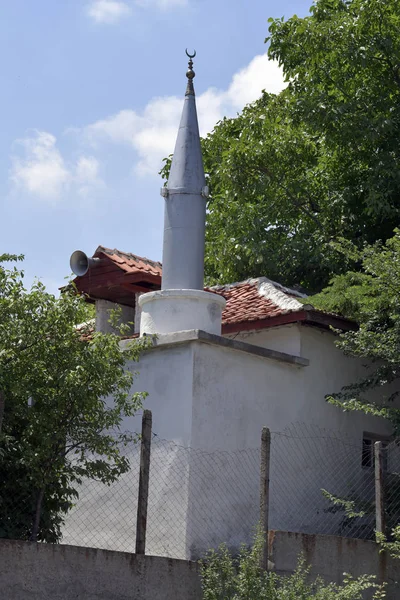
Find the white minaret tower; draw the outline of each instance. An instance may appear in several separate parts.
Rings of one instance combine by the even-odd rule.
[[[186,52],[189,57],[189,67],[186,75],[188,80],[181,120],[167,186],[160,193],[165,198],[162,290],[142,295],[138,301],[142,310],[140,330],[141,335],[155,333],[170,333],[183,330],[198,329],[217,334],[221,334],[221,315],[226,301],[220,296],[204,291],[204,257],[205,235],[206,203],[208,192],[205,182],[193,81],[195,74],[192,67],[195,54],[191,55]]]

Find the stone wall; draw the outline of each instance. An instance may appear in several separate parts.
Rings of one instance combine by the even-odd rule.
[[[0,598],[7,600],[69,600],[73,599],[98,600],[201,600],[202,595],[197,564],[193,562],[152,556],[139,556],[127,553],[64,545],[37,544],[18,541],[0,540]],[[374,542],[332,536],[312,535],[271,531],[269,535],[270,560],[279,574],[290,574],[295,568],[300,554],[304,555],[311,567],[311,577],[321,576],[328,581],[342,582],[344,571],[356,576],[366,574],[375,574],[378,581],[387,583],[387,600],[398,600],[400,596],[400,561],[379,553],[379,548]]]
[[[139,556],[132,554],[72,546],[39,544],[18,541],[0,540],[0,597],[6,600],[69,600],[73,599],[98,600],[201,600],[200,582],[196,563],[153,556]]]
[[[384,553],[379,553],[379,546],[371,541],[332,536],[314,535],[276,531],[270,531],[269,536],[269,546],[270,558],[276,571],[281,574],[291,573],[296,567],[299,555],[303,554],[308,564],[311,564],[311,577],[321,576],[327,581],[339,583],[343,582],[343,573],[349,573],[355,577],[365,574],[375,575],[378,581],[387,583],[387,600],[398,600],[400,596],[400,560],[391,558]]]

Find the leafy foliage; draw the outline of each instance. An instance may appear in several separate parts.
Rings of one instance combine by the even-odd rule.
[[[374,224],[379,228],[378,239],[386,238],[397,218],[399,209],[398,198],[400,180],[398,171],[399,147],[397,138],[400,122],[399,96],[400,92],[399,60],[400,56],[400,4],[398,0],[325,0],[312,5],[310,18],[300,19],[295,16],[285,22],[281,19],[271,20],[269,56],[279,61],[290,84],[295,102],[292,110],[316,132],[324,132],[326,146],[332,151],[331,159],[335,164],[340,186],[348,201],[351,214],[361,216],[358,226],[363,229]],[[360,205],[361,211],[357,211],[356,204]]]
[[[53,541],[59,540],[64,516],[77,496],[75,485],[85,477],[97,479],[107,484],[129,469],[129,461],[120,452],[121,445],[133,438],[119,430],[123,417],[133,415],[140,407],[145,394],[130,392],[134,375],[126,367],[126,360],[137,360],[141,351],[149,342],[145,340],[133,342],[122,352],[118,336],[92,332],[86,321],[88,314],[84,298],[70,291],[65,293],[58,299],[48,293],[39,281],[28,291],[23,284],[23,272],[14,268],[0,268],[0,479],[2,483],[0,491],[0,537]],[[2,256],[2,260],[14,257]]]
[[[400,231],[396,230],[395,235],[384,244],[379,243],[364,248],[358,255],[362,270],[358,273],[352,271],[334,278],[329,286],[311,300],[313,305],[321,309],[336,312],[357,320],[359,324],[359,330],[343,333],[339,338],[336,345],[347,355],[369,360],[369,365],[364,378],[327,397],[328,401],[347,411],[359,411],[388,419],[392,425],[396,436],[400,434],[400,410],[394,403],[399,394],[398,387],[400,376]],[[373,389],[380,389],[379,402],[372,399],[368,394]]]
[[[377,540],[381,545],[382,551],[386,551],[394,558],[400,559],[400,525],[398,525],[392,530],[391,541],[387,541],[386,536],[378,531],[376,535]]]
[[[338,253],[332,241],[344,236],[358,247],[391,237],[399,221],[400,173],[398,168],[400,149],[398,141],[400,130],[400,0],[321,0],[312,6],[311,15],[305,18],[269,19],[269,55],[282,65],[289,86],[277,96],[266,94],[233,119],[223,119],[203,141],[204,162],[211,194],[207,219],[206,271],[210,281],[224,283],[252,276],[266,275],[288,285],[299,285],[311,292],[322,290],[332,275],[354,268],[354,262]],[[168,161],[162,173],[167,179],[169,166]]]
[[[343,246],[342,251],[355,258],[361,266],[361,272],[350,272],[333,278],[329,286],[320,293],[312,298],[312,303],[320,309],[335,312],[354,319],[359,323],[359,330],[341,333],[336,344],[348,355],[368,360],[368,367],[363,378],[343,388],[339,392],[327,396],[327,401],[346,411],[359,411],[390,420],[395,437],[400,436],[400,409],[395,401],[399,396],[400,358],[400,231],[395,229],[395,235],[384,244],[378,243],[358,251],[348,243]],[[400,530],[394,517],[398,515],[398,506],[391,506],[391,510],[386,511],[387,528],[394,530],[388,540],[380,534],[376,536],[384,548],[396,557],[400,557]],[[392,497],[400,497],[393,491],[399,488],[399,475],[387,473],[385,477],[385,487]],[[354,498],[350,497],[342,500],[336,499],[338,503],[342,503],[346,518],[358,515],[348,513],[353,509]],[[379,391],[374,400],[370,393]]]
[[[353,499],[346,499],[340,498],[332,494],[326,490],[322,489],[322,493],[325,498],[332,502],[334,508],[340,510],[344,510],[345,516],[351,519],[359,517],[364,517],[366,513],[366,510],[362,510],[356,505],[357,501]]]
[[[260,567],[260,560],[263,542],[263,535],[260,530],[256,536],[254,546],[250,549],[243,546],[238,557],[234,559],[224,544],[216,551],[211,551],[201,563],[202,567],[202,578],[203,600],[288,600],[296,598],[296,600],[309,600],[313,597],[317,600],[361,600],[365,590],[373,591],[373,598],[376,600],[385,598],[384,587],[376,584],[374,576],[365,576],[355,579],[346,574],[342,585],[327,583],[319,578],[310,583],[309,579],[310,569],[305,564],[305,560],[300,560],[297,568],[293,575],[286,577],[280,577],[276,573],[263,571]]]

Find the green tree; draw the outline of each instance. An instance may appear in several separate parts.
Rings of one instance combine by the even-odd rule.
[[[206,233],[206,273],[211,280],[219,283],[244,279],[250,276],[266,275],[289,285],[298,285],[317,291],[342,264],[337,253],[326,243],[340,231],[340,212],[335,201],[336,190],[332,186],[329,162],[324,141],[302,123],[295,122],[291,114],[291,94],[287,89],[277,97],[266,94],[259,100],[246,108],[236,119],[224,119],[203,142],[204,160],[211,191]]]
[[[364,244],[389,239],[399,221],[400,175],[399,169],[400,97],[400,0],[321,0],[312,6],[310,17],[269,20],[269,55],[282,65],[289,86],[277,96],[266,94],[233,119],[223,119],[203,141],[204,161],[211,193],[207,223],[206,272],[211,282],[224,282],[238,280],[251,276],[266,275],[289,285],[299,285],[311,292],[320,291],[334,274],[345,272],[356,264],[345,260],[330,243],[340,237],[350,240],[360,249]],[[168,174],[168,162],[163,175]]]
[[[322,0],[311,7],[311,16],[301,19],[295,16],[285,22],[281,19],[270,20],[269,56],[279,61],[290,86],[293,101],[292,114],[318,134],[323,134],[326,146],[330,152],[330,160],[347,210],[343,214],[344,221],[353,218],[361,236],[367,242],[389,238],[398,222],[400,176],[397,168],[400,150],[398,139],[400,123],[400,0]]]
[[[308,300],[316,307],[331,312],[335,312],[354,319],[359,323],[359,329],[339,334],[336,344],[347,355],[367,360],[365,376],[340,390],[326,397],[327,401],[345,411],[358,411],[387,419],[392,426],[394,436],[400,437],[400,409],[398,403],[400,384],[400,231],[395,229],[395,235],[384,244],[377,243],[360,251],[347,242],[342,247],[342,252],[359,263],[361,268],[359,272],[351,271],[345,274],[334,277],[329,286],[320,293]],[[396,557],[400,557],[400,529],[398,525],[393,530],[390,541],[386,541],[383,535],[378,535],[377,539],[382,543],[382,547]],[[399,492],[399,474],[386,474],[386,487],[393,499]],[[359,502],[352,503],[353,499],[336,500],[345,510],[346,517],[356,517],[354,506],[360,506]],[[392,527],[397,524],[398,517],[397,504],[393,514],[387,513],[388,524]],[[375,395],[371,396],[371,391],[375,391]]]
[[[123,433],[120,428],[123,418],[134,414],[140,408],[145,393],[130,393],[134,375],[126,367],[126,360],[137,360],[141,351],[149,342],[145,340],[134,341],[122,352],[118,336],[91,332],[90,326],[84,323],[88,313],[84,298],[71,291],[62,294],[59,299],[48,293],[40,282],[35,282],[29,291],[23,285],[23,273],[15,267],[0,269],[0,379],[2,423],[0,438],[0,537],[50,541],[59,541],[64,517],[77,496],[76,487],[84,478],[93,478],[109,484],[129,469],[129,463],[120,448],[133,439],[132,435]],[[3,256],[1,261],[18,257]]]
[[[347,355],[368,360],[368,366],[362,379],[345,387],[340,391],[327,397],[328,401],[347,411],[360,411],[387,419],[392,423],[395,436],[400,436],[400,410],[394,402],[399,397],[400,367],[400,231],[396,230],[395,235],[384,244],[379,242],[360,251],[346,243],[343,248],[344,253],[360,263],[360,272],[353,271],[334,277],[329,286],[308,300],[316,307],[326,311],[338,313],[353,319],[359,323],[358,330],[342,333],[336,342],[338,347]],[[372,399],[368,393],[379,388],[379,402]]]

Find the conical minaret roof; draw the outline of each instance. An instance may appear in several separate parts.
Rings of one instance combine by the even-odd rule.
[[[201,148],[193,79],[195,75],[192,58],[196,55],[195,54],[190,57],[188,70],[186,74],[188,80],[183,110],[173,157],[167,186],[170,194],[179,189],[180,193],[201,194],[205,185],[205,179]]]

